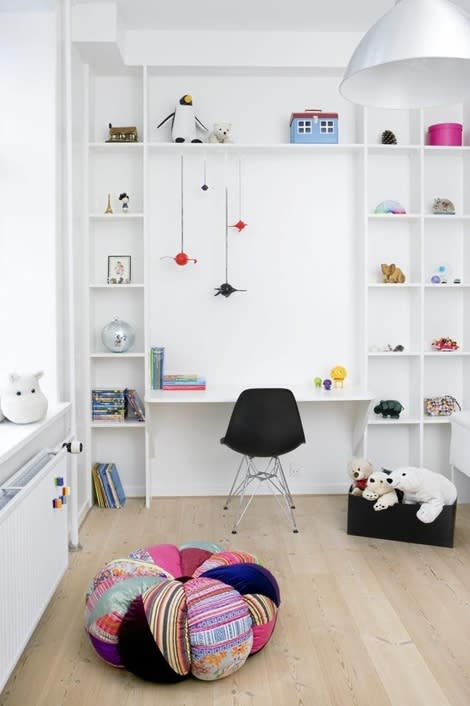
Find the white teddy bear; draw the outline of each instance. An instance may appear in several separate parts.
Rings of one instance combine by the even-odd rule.
[[[16,373],[11,373],[8,377],[7,383],[3,388],[0,403],[0,421],[5,417],[10,421],[19,424],[25,424],[38,421],[46,415],[48,407],[48,402],[39,385],[39,380],[44,373],[42,371],[32,374],[20,375]]]
[[[420,503],[421,506],[416,514],[417,518],[424,523],[432,523],[442,511],[444,505],[451,505],[456,501],[457,493],[455,485],[443,475],[421,467],[401,467],[392,471],[386,481],[394,488],[400,490],[404,493],[403,502],[409,504]]]
[[[367,480],[367,486],[362,495],[363,498],[371,501],[376,500],[374,506],[374,510],[379,511],[384,510],[398,503],[399,499],[395,490],[387,481],[389,475],[382,471],[378,471],[372,473]]]
[[[371,462],[365,459],[358,457],[353,457],[348,465],[348,473],[353,482],[349,493],[355,496],[361,496],[366,487],[367,479],[374,470]]]
[[[232,123],[220,122],[218,123],[214,123],[213,129],[209,135],[208,142],[213,143],[217,143],[221,144],[226,143],[232,143]]]

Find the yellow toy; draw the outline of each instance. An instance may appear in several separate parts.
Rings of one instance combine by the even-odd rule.
[[[401,270],[393,263],[389,265],[385,264],[381,264],[381,269],[384,276],[384,283],[405,283],[405,276]]]
[[[335,387],[343,387],[344,380],[347,376],[347,371],[344,367],[340,366],[334,366],[330,372],[330,375],[333,380]]]

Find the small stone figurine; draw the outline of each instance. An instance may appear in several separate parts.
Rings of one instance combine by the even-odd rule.
[[[108,192],[107,205],[105,210],[105,214],[112,214],[113,212],[113,210],[111,204],[111,196]]]
[[[122,203],[122,211],[123,213],[127,213],[129,208],[129,195],[124,192],[119,195],[119,199]]]

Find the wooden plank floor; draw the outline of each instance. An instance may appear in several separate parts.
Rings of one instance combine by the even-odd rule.
[[[153,499],[151,510],[145,510],[140,501],[130,500],[123,510],[91,510],[81,530],[82,551],[70,555],[70,567],[0,697],[0,706],[232,706],[468,706],[470,702],[470,504],[458,507],[455,548],[449,549],[348,536],[346,532],[346,502],[343,496],[302,496],[297,499],[297,517],[300,533],[294,536],[274,497],[257,497],[242,522],[238,536],[231,535],[231,514],[222,510],[222,498],[177,498]],[[213,683],[193,679],[171,686],[150,684],[102,662],[93,652],[83,628],[84,593],[90,579],[107,560],[124,556],[136,548],[162,542],[182,543],[191,539],[211,541],[252,552],[274,573],[280,583],[282,603],[277,626],[269,645],[250,659],[235,675]]]

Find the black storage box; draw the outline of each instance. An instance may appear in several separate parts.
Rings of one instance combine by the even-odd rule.
[[[419,504],[397,504],[385,510],[379,511],[374,510],[374,501],[369,501],[359,496],[348,494],[347,534],[353,535],[446,547],[453,547],[456,512],[457,502],[450,506],[445,506],[440,514],[432,523],[426,524],[417,519],[416,513],[419,508]]]

